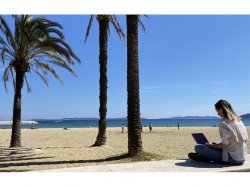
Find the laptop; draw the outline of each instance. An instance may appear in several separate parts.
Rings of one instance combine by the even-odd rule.
[[[203,144],[204,145],[206,143],[208,143],[208,141],[204,134],[202,133],[192,133],[193,138],[194,138],[198,145],[199,144]]]

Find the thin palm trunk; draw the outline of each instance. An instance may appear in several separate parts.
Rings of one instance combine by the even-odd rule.
[[[20,125],[21,119],[21,91],[23,86],[24,78],[24,72],[20,71],[16,71],[16,80],[14,100],[13,109],[13,120],[12,131],[10,147],[21,147],[21,123]]]
[[[142,154],[142,145],[141,134],[140,111],[140,105],[139,82],[139,74],[138,51],[138,15],[126,15],[127,25],[127,91],[128,95],[127,102],[128,106],[127,110],[128,120],[128,154],[133,157],[133,156],[137,156]]]
[[[107,77],[107,52],[108,32],[108,23],[109,25],[108,19],[104,19],[101,21],[99,21],[99,40],[100,52],[99,56],[100,72],[100,78],[99,80],[100,88],[99,103],[100,101],[99,114],[99,118],[100,116],[99,123],[99,129],[95,144],[93,145],[97,146],[101,146],[106,144],[106,123],[107,103],[107,86],[108,82]]]

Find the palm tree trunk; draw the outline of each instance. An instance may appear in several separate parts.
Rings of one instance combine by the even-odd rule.
[[[10,147],[21,147],[21,123],[20,125],[21,119],[21,91],[23,86],[24,76],[24,72],[20,71],[16,71],[16,80],[15,91],[13,109],[13,120],[12,131]]]
[[[108,82],[107,77],[107,52],[108,32],[108,28],[109,20],[104,18],[100,21],[99,22],[99,40],[100,52],[99,56],[100,72],[100,78],[99,80],[100,88],[99,103],[100,101],[99,114],[99,118],[100,116],[99,123],[99,131],[94,146],[101,146],[106,144],[106,123],[107,103],[107,86]]]
[[[138,51],[138,15],[126,15],[127,25],[127,91],[128,95],[127,102],[128,106],[127,110],[128,120],[128,154],[133,157],[133,156],[137,156],[142,154],[142,145],[141,134],[140,111],[140,105],[139,82],[139,74]]]

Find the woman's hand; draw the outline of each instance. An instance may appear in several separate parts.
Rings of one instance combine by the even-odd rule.
[[[205,146],[212,148],[214,148],[215,143],[214,145],[214,143],[210,144],[209,143],[205,143]]]
[[[221,143],[211,143],[213,144],[206,143],[205,145],[211,148],[220,149],[227,148],[225,147],[229,146]]]

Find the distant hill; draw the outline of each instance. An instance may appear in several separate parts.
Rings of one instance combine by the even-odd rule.
[[[219,119],[219,117],[215,116],[178,116],[176,117],[160,118],[156,118],[159,119],[163,120],[166,119]],[[94,117],[90,117],[88,118],[70,118],[54,119],[33,119],[31,120],[38,121],[51,121],[55,120],[53,121],[68,120],[99,120],[99,118]],[[107,118],[107,120],[127,120],[127,118],[125,117],[122,117],[118,118]],[[250,113],[242,115],[241,114],[241,119],[250,119]],[[150,118],[141,117],[141,119],[148,119]]]
[[[181,116],[179,117],[173,117],[168,119],[219,119],[219,117],[213,116]]]
[[[219,117],[213,116],[179,116],[175,117],[161,118],[155,118],[158,119],[163,119],[161,120],[166,119],[219,119]],[[33,119],[31,120],[38,121],[59,121],[64,120],[62,121],[66,120],[64,121],[71,120],[99,120],[99,118],[94,117],[90,117],[88,118],[69,118],[53,119]],[[107,120],[127,120],[127,118],[125,117],[122,117],[118,118],[107,118]],[[141,117],[142,120],[151,119],[149,118]],[[245,119],[243,117],[241,118]],[[248,115],[250,115],[249,113]],[[241,115],[243,116],[245,115]]]
[[[64,121],[69,120],[97,120],[100,118],[61,118],[57,119],[33,119],[31,120],[40,121],[61,121],[66,120]]]
[[[91,117],[89,118],[64,118],[61,120],[99,120],[99,118]],[[105,118],[108,120],[122,120],[127,118]]]
[[[92,117],[88,118],[63,118],[60,120],[97,120],[100,118],[93,118],[95,117],[91,118]]]
[[[61,120],[99,120],[99,118],[64,118]],[[108,120],[127,120],[127,118],[125,117],[121,117],[117,118],[105,118]],[[140,119],[145,119],[147,118],[143,118],[143,117]]]
[[[160,119],[219,119],[219,117],[215,116],[176,116],[178,117],[162,118],[157,118]],[[61,120],[99,120],[99,118],[91,117],[87,118],[70,118],[54,119],[33,119],[31,120],[38,121],[44,121]],[[107,120],[127,120],[127,118],[125,117],[122,117],[118,118],[107,118]],[[246,114],[239,116],[243,119],[250,119],[250,113]],[[150,119],[148,118],[142,117],[141,119]]]
[[[99,118],[93,117],[89,117],[85,118],[68,118],[52,119],[33,119],[31,120],[38,121],[54,121],[52,120],[57,121],[62,121],[73,120],[77,120],[75,121],[80,120],[92,120],[96,121],[94,120],[99,120]],[[122,117],[118,118],[105,118],[108,120],[127,120],[127,118],[125,117]],[[141,119],[147,119],[143,117],[142,117]]]
[[[250,119],[250,113],[246,114],[239,116],[243,119]]]

